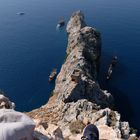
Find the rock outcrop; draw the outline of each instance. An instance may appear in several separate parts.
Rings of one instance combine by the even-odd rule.
[[[7,109],[14,109],[15,108],[15,104],[9,100],[9,99],[2,94],[0,94],[0,109],[4,108]],[[2,93],[3,93],[3,92],[2,91]]]
[[[63,135],[64,139],[75,140],[79,140],[82,135],[82,131],[85,126],[89,123],[93,123],[99,128],[100,139],[115,140],[128,139],[130,135],[130,128],[128,122],[122,122],[120,118],[120,114],[118,112],[111,109],[113,102],[113,98],[111,94],[106,91],[101,90],[99,85],[97,81],[97,77],[99,65],[101,50],[101,37],[99,32],[94,28],[87,26],[85,22],[83,13],[80,11],[76,11],[72,16],[69,21],[67,26],[68,40],[67,52],[66,59],[63,65],[60,72],[57,77],[56,82],[55,88],[47,104],[39,108],[28,113],[27,114],[34,119],[45,122],[48,124],[55,125],[57,129],[55,130],[62,130]],[[45,135],[48,127],[43,129]]]
[[[94,28],[86,26],[86,24],[84,21],[84,15],[79,11],[75,13],[74,13],[68,23],[67,28],[68,38],[67,57],[65,63],[63,64],[60,72],[56,80],[56,85],[53,93],[58,95],[57,100],[57,102],[64,102],[66,103],[74,101],[76,102],[80,99],[87,99],[90,101],[95,103],[100,106],[105,107],[110,106],[112,102],[113,99],[110,93],[107,93],[101,90],[99,86],[96,81],[99,64],[100,55],[101,49],[101,40],[100,33],[95,30]]]

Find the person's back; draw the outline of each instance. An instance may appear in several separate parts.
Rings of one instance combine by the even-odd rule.
[[[33,140],[33,131],[35,127],[35,124],[34,123],[29,117],[22,113],[15,111],[11,109],[0,109],[0,140]]]

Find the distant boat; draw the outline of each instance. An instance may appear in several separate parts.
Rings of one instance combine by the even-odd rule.
[[[113,56],[111,63],[109,66],[106,78],[108,81],[111,77],[113,72],[113,68],[114,68],[117,62],[117,58],[118,60],[117,56]]]
[[[108,81],[110,79],[113,71],[113,68],[112,63],[109,67],[106,78]]]
[[[63,27],[65,25],[65,21],[64,18],[62,18],[58,21],[57,28]]]
[[[51,72],[51,74],[49,76],[49,82],[50,82],[56,77],[57,73],[57,69],[55,67]]]
[[[113,56],[111,64],[113,65],[111,66],[115,66],[117,62],[117,58],[118,60],[117,56]]]
[[[25,15],[25,13],[24,12],[21,12],[17,13],[17,15]]]

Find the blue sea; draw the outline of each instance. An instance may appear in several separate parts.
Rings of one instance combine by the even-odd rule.
[[[26,0],[0,0],[0,89],[4,91],[7,96],[16,104],[16,109],[20,111],[29,111],[46,103],[54,87],[54,82],[48,84],[48,77],[52,68],[56,67],[59,71],[64,61],[67,44],[67,35],[65,29],[65,27],[60,30],[56,30],[56,25],[60,17],[64,17],[66,21],[68,21],[72,13],[77,10],[81,10],[84,12],[86,19],[88,25],[94,27],[101,32],[102,38],[102,51],[101,64],[99,78],[99,83],[103,89],[107,89],[112,93],[115,98],[116,109],[122,114],[122,119],[130,122],[131,126],[138,129],[140,132],[140,111],[139,107],[140,103],[140,88],[139,84],[140,78],[140,0],[87,0]],[[110,62],[113,55],[117,55],[118,59],[118,62],[113,72],[111,80],[107,82],[105,76]],[[25,15],[21,16],[16,13],[25,11]]]

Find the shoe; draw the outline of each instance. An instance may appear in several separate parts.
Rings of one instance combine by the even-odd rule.
[[[83,137],[82,135],[81,140],[99,140],[99,133],[98,129],[95,125],[91,124],[90,124],[86,126],[83,131]]]

